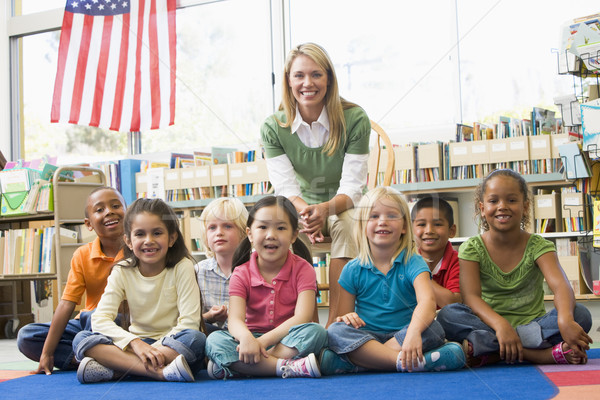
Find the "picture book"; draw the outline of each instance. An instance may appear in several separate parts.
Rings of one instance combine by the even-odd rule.
[[[600,159],[600,106],[582,104],[581,107],[583,139],[583,149],[589,152],[590,159]]]

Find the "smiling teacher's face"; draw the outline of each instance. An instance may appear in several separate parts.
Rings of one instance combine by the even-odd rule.
[[[323,69],[309,57],[305,55],[299,55],[293,60],[290,70],[288,81],[289,85],[296,100],[302,116],[304,117],[308,114],[320,112],[325,104],[325,98],[327,91],[328,81],[327,72]]]

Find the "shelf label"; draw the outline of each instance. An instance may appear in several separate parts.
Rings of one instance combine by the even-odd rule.
[[[568,206],[580,206],[581,204],[581,198],[579,197],[574,197],[564,196],[563,199],[565,205]]]
[[[521,141],[517,141],[513,142],[510,142],[510,149],[513,150],[521,150],[525,149],[525,142]]]
[[[506,152],[507,150],[507,148],[506,143],[497,143],[492,145],[492,152]]]
[[[182,178],[185,179],[193,179],[194,175],[193,171],[182,171]]]
[[[218,168],[213,168],[212,171],[213,176],[224,176],[225,174],[225,169],[220,169],[222,168],[216,169]]]
[[[456,155],[466,155],[467,153],[467,147],[465,146],[455,146],[453,149],[453,154]]]
[[[541,140],[537,139],[539,140],[533,140],[532,143],[532,147],[536,149],[546,148],[547,143],[545,140]]]
[[[541,198],[543,199],[538,199],[537,203],[537,207],[540,208],[548,208],[552,207],[553,200],[550,198]]]
[[[242,177],[243,173],[244,172],[240,169],[234,169],[230,170],[230,177],[237,178]]]
[[[484,145],[473,145],[471,149],[472,151],[472,153],[477,154],[485,153],[486,151],[486,146]]]
[[[258,173],[258,166],[254,165],[248,165],[246,169],[247,173],[251,174],[255,174]]]
[[[208,169],[199,169],[195,171],[195,176],[199,178],[206,177],[208,176]]]

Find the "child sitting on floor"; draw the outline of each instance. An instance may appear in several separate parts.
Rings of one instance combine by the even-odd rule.
[[[359,203],[355,228],[355,238],[358,245],[359,256],[344,267],[339,282],[342,288],[339,305],[341,316],[328,328],[329,344],[330,348],[323,351],[320,358],[320,368],[324,375],[370,370],[393,371],[437,371],[458,369],[464,367],[465,357],[461,348],[457,343],[446,343],[443,329],[435,319],[436,303],[430,280],[431,272],[421,256],[416,254],[408,206],[402,195],[394,189],[387,187],[379,187],[368,192]]]
[[[234,257],[234,271],[231,278],[230,289],[229,331],[216,331],[208,337],[206,350],[209,361],[207,368],[209,376],[214,379],[242,376],[320,377],[320,372],[314,353],[318,353],[327,343],[327,333],[321,325],[311,322],[316,300],[316,276],[313,266],[308,260],[312,260],[308,249],[298,237],[298,215],[292,203],[283,196],[268,196],[258,201],[250,211],[247,224],[248,237],[242,241]],[[292,244],[294,254],[289,250]]]
[[[419,253],[425,260],[432,274],[432,283],[438,309],[444,307],[445,305],[461,301],[459,282],[459,267],[458,254],[454,249],[448,239],[454,237],[456,232],[452,207],[446,200],[440,198],[428,196],[418,200],[412,209],[411,216],[416,243]]]
[[[125,259],[115,265],[108,279],[107,287],[92,318],[92,331],[82,331],[75,338],[73,344],[76,356],[80,363],[77,373],[78,380],[82,383],[107,381],[128,374],[169,381],[194,381],[194,374],[202,365],[204,358],[205,334],[201,332],[201,299],[191,259],[180,232],[177,217],[171,208],[163,200],[142,198],[135,201],[126,212],[124,225],[125,237]],[[123,300],[127,300],[130,317],[128,330],[123,329],[114,322],[119,306]]]
[[[200,231],[200,237],[208,257],[194,266],[199,287],[202,295],[203,310],[203,318],[206,324],[207,334],[219,329],[227,328],[229,293],[229,283],[233,267],[232,261],[234,253],[240,242],[246,235],[246,221],[248,217],[248,212],[244,205],[239,199],[223,197],[211,201],[200,215],[201,226]]]
[[[527,361],[538,364],[558,363],[582,364],[587,362],[586,352],[592,340],[588,334],[592,322],[590,312],[582,305],[575,302],[573,292],[558,261],[554,244],[538,235],[528,233],[525,229],[528,223],[531,197],[527,184],[521,175],[509,169],[494,170],[484,179],[476,191],[475,209],[485,232],[472,238],[461,245],[459,251],[461,292],[464,304],[457,303],[446,306],[438,313],[438,320],[444,328],[449,339],[462,342],[469,366],[479,366],[502,359],[508,363]],[[544,278],[554,295],[555,309],[547,313],[544,304],[543,282]]]
[[[89,194],[85,206],[85,217],[84,222],[88,230],[95,232],[97,236],[93,241],[79,247],[75,252],[72,258],[66,286],[50,323],[31,323],[18,330],[17,347],[26,357],[39,362],[38,368],[31,373],[44,373],[49,376],[55,367],[64,370],[76,369],[78,364],[74,357],[72,343],[76,334],[83,330],[91,330],[91,314],[95,309],[103,292],[114,261],[122,258],[123,232],[123,220],[125,212],[125,202],[121,194],[113,188],[103,186],[95,189]],[[71,319],[76,306],[85,295],[85,306],[75,319]]]

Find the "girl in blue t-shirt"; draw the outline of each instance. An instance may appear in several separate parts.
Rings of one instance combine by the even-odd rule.
[[[446,343],[443,329],[435,320],[436,306],[429,267],[415,249],[408,205],[400,193],[390,187],[379,187],[368,192],[360,202],[356,213],[355,238],[358,246],[359,256],[344,267],[339,280],[341,291],[339,306],[340,315],[328,330],[330,350],[323,350],[320,359],[321,373],[326,374],[356,372],[361,370],[414,371],[437,371],[463,368],[465,361],[464,353],[458,343]]]
[[[480,366],[503,359],[508,363],[525,360],[538,364],[560,363],[580,364],[587,362],[586,351],[592,341],[587,333],[591,327],[591,314],[583,305],[575,303],[573,292],[558,261],[554,244],[538,235],[528,233],[525,229],[529,221],[529,211],[531,196],[526,182],[521,175],[509,169],[499,169],[491,172],[482,182],[476,191],[475,209],[484,231],[461,245],[459,250],[460,272],[460,286],[464,304],[456,303],[444,307],[438,315],[438,320],[442,325],[449,339],[462,342],[469,366]],[[547,313],[543,301],[543,278],[554,294],[555,309]]]

